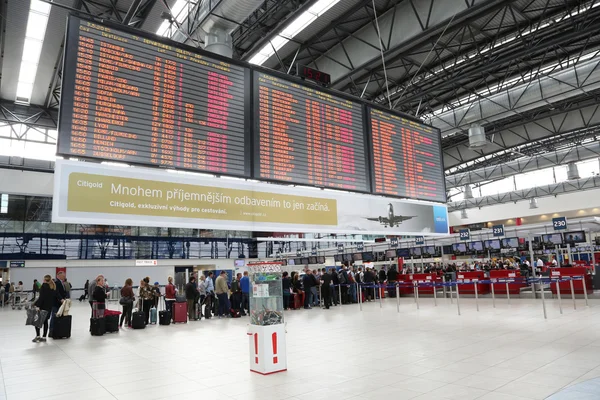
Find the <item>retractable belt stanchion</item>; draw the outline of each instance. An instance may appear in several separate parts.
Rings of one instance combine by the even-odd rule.
[[[573,302],[574,310],[576,310],[576,302],[574,290],[573,277],[569,277],[571,293]]]
[[[505,281],[506,286],[506,290],[508,305],[510,305],[510,293],[508,280]],[[534,300],[535,298],[535,291],[534,293]],[[531,286],[534,287],[534,285]]]
[[[544,285],[542,281],[540,280],[541,295],[543,308],[544,318],[547,319],[547,314],[545,302],[545,296]]]
[[[380,305],[380,308],[382,308],[382,296],[380,292],[379,294],[379,298],[380,302],[379,301]],[[376,285],[376,291],[379,291],[380,289],[380,287],[379,289]],[[384,287],[384,285],[381,286]]]
[[[496,308],[495,298],[495,294],[494,283],[496,280],[497,279],[490,279],[491,283],[491,292],[492,296],[493,308]]]
[[[587,307],[589,306],[588,301],[587,289],[586,287],[585,276],[582,276],[582,282],[584,294],[586,308]]]
[[[358,285],[358,299],[360,311],[362,311],[362,285]]]
[[[437,287],[435,281],[433,281],[433,288],[434,302],[434,306],[437,307]]]
[[[342,284],[338,285],[339,301],[340,307],[342,306],[342,293],[341,289],[342,285],[340,285]]]
[[[418,302],[419,296],[419,286],[418,282],[419,281],[415,282],[415,300],[417,308],[417,309],[421,308],[419,306],[419,300]]]
[[[446,298],[446,280],[445,275],[446,274],[442,275],[443,289],[443,297]]]
[[[474,284],[475,295],[476,309],[478,313],[479,311],[478,294],[478,285],[476,281]]]
[[[449,288],[451,304],[453,304],[453,287],[452,282],[451,280]]]
[[[459,291],[458,282],[456,282],[456,291],[457,307],[459,317],[461,315],[459,301]],[[451,288],[453,287],[451,286],[450,286]]]
[[[323,307],[325,306],[324,303],[322,295],[321,287],[322,288],[321,284],[319,284],[319,305]]]
[[[396,283],[396,289],[397,307],[397,311],[399,314],[400,308],[400,296],[399,285],[400,284]]]
[[[558,301],[560,314],[563,314],[562,303],[560,288],[560,278],[558,278],[556,282],[557,294]]]

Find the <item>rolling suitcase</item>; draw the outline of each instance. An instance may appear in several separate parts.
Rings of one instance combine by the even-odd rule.
[[[177,302],[173,304],[173,323],[187,323],[187,304],[185,303],[181,303]]]
[[[167,311],[166,308],[166,301],[163,297],[164,307],[165,305],[165,310],[159,311],[158,315],[159,321],[159,325],[170,325],[171,323],[171,312]]]
[[[105,330],[107,333],[118,332],[119,330],[119,315],[105,315],[104,320],[105,318]]]
[[[145,329],[146,326],[145,321],[145,316],[142,310],[143,310],[143,301],[140,299],[141,310],[132,313],[132,328],[135,329]]]
[[[232,319],[233,318],[240,318],[241,316],[240,310],[236,309],[231,309],[230,311]]]
[[[150,324],[156,324],[157,322],[157,311],[156,307],[152,307],[150,310]]]
[[[90,318],[90,332],[92,336],[102,336],[106,332],[105,319],[106,318]]]
[[[71,334],[71,330],[72,316],[68,315],[69,316],[55,317],[53,330],[50,336],[54,339],[70,338]]]

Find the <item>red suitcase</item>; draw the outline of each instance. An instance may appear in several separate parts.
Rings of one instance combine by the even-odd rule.
[[[299,309],[303,308],[304,298],[304,293],[297,293],[293,294],[293,308],[295,309]]]
[[[179,303],[175,302],[174,304],[173,302],[173,323],[187,323],[187,303]]]

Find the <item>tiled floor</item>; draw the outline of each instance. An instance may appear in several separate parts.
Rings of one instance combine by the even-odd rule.
[[[383,309],[376,303],[365,304],[361,313],[357,304],[328,310],[300,310],[287,313],[288,372],[268,376],[259,376],[248,371],[247,318],[192,322],[186,325],[151,326],[141,331],[128,331],[92,338],[88,332],[89,305],[77,303],[73,309],[74,323],[71,339],[33,345],[34,328],[24,326],[25,311],[0,310],[0,400],[56,399],[65,400],[124,399],[128,400],[175,399],[256,399],[267,400],[290,399],[468,399],[509,400],[544,399],[562,389],[600,376],[600,301],[591,301],[588,309],[580,299],[576,312],[564,302],[564,315],[559,315],[558,304],[547,302],[549,319],[544,321],[540,300],[513,299],[511,306],[500,300],[494,310],[490,299],[480,300],[480,312],[475,312],[475,299],[461,299],[461,317],[456,314],[456,303],[440,299],[436,308],[432,299],[421,299],[419,311],[411,299],[402,298],[398,314],[395,299],[384,300]],[[591,382],[580,393],[589,397],[556,397],[561,400],[575,398],[600,398],[600,394],[588,393],[600,384]]]

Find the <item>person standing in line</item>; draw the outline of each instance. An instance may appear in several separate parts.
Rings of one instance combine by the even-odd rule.
[[[290,307],[290,303],[292,288],[292,283],[287,271],[284,271],[282,275],[282,284],[283,300],[283,304],[284,310],[288,310]]]
[[[32,301],[35,301],[37,296],[36,296],[40,289],[40,285],[37,279],[34,279],[33,284],[33,289],[32,287],[33,295]]]
[[[85,281],[84,288],[84,292],[83,299],[89,298],[88,297],[89,284],[89,279]]]
[[[95,287],[92,299],[93,301],[93,314],[92,318],[104,318],[104,313],[106,306],[106,302],[107,294],[104,288],[104,278],[101,276],[96,279],[96,287]]]
[[[214,291],[215,291],[213,279],[213,273],[211,270],[205,280],[206,301],[205,310],[205,318],[209,320],[212,316],[211,312],[213,304]]]
[[[101,277],[104,278],[103,275],[99,275],[89,284],[87,292],[88,294],[88,299],[90,306],[93,312],[93,299],[92,299],[96,284],[97,279]]]
[[[124,286],[121,290],[121,297],[127,299],[124,305],[122,303],[123,311],[121,315],[119,325],[121,329],[124,321],[126,321],[127,327],[131,328],[131,323],[133,306],[135,298],[132,286],[132,279],[128,278],[125,282]]]
[[[241,310],[240,314],[245,314],[242,308],[242,294],[240,282],[242,278],[242,273],[237,273],[231,283],[231,304],[232,302],[231,308],[235,310]]]
[[[173,283],[173,278],[174,277],[170,276],[168,278],[168,282],[165,289],[165,306],[167,311],[172,314],[172,306],[176,299],[176,289]]]
[[[185,293],[187,304],[188,318],[191,322],[191,320],[197,320],[195,312],[195,306],[196,302],[197,290],[195,284],[196,280],[194,276],[191,276],[188,283],[186,285],[185,289]]]
[[[150,310],[152,307],[154,301],[155,293],[149,283],[151,278],[145,277],[140,283],[140,294],[139,292],[141,307],[145,317],[145,324],[148,325],[150,321]]]
[[[250,282],[248,274],[248,271],[244,271],[243,276],[240,281],[240,285],[242,294],[242,314],[245,315],[245,314],[250,312],[249,307],[249,298]]]
[[[203,305],[206,298],[206,278],[204,275],[200,275],[200,277],[197,288],[199,297],[198,303],[199,311],[199,319],[201,319],[203,314],[202,305]]]
[[[160,298],[162,294],[161,293],[160,289],[159,282],[155,282],[154,285],[153,289],[154,295],[154,307],[158,309]]]
[[[72,288],[70,282],[69,283],[65,277],[63,284],[64,283],[65,290],[66,294],[66,298],[69,299],[70,299],[70,295],[71,289]]]
[[[46,275],[44,278],[44,282],[40,289],[38,298],[34,305],[36,307],[47,312],[46,316],[43,323],[43,336],[40,336],[40,328],[35,327],[36,333],[36,337],[31,341],[35,343],[47,341],[48,329],[48,321],[50,317],[51,311],[56,301],[62,301],[58,297],[58,293],[56,290],[56,286],[50,275]]]
[[[370,268],[366,268],[363,277],[364,284],[367,286],[371,286],[373,285],[375,281],[375,277],[373,273]],[[374,299],[374,289],[367,289],[366,292],[366,300],[370,302],[373,297]]]
[[[226,310],[229,310],[228,303],[228,295],[229,289],[227,284],[226,271],[221,271],[219,276],[215,282],[215,292],[218,298],[219,304],[217,315],[221,318],[225,315],[227,315]]]
[[[338,274],[335,268],[336,267],[332,268],[330,273],[331,277],[332,284],[331,291],[331,295],[333,303],[336,307],[339,303],[339,296],[338,291],[340,288],[340,282]]]
[[[313,284],[312,275],[312,271],[309,269],[307,269],[302,279],[302,282],[305,294],[304,303],[304,309],[310,309],[312,308],[311,304],[313,303],[312,299],[313,295],[312,288]]]
[[[313,270],[311,274],[310,273],[311,283],[311,294],[312,296],[311,301],[311,305],[314,307],[318,307],[320,303],[320,300],[318,294],[318,287],[320,283],[320,281],[317,277],[317,270]]]
[[[331,291],[332,277],[323,267],[321,275],[321,294],[323,297],[323,304],[325,309],[329,309],[332,301],[331,296]]]
[[[348,266],[348,262],[346,260],[342,266],[338,274],[338,277],[340,285],[341,296],[342,300],[342,304],[346,304],[349,302],[348,297],[348,286],[347,286],[349,282],[348,269],[347,271]]]
[[[57,299],[61,301],[56,300],[52,309],[50,324],[49,331],[50,329],[50,335],[52,338],[54,324],[56,318],[56,314],[61,305],[67,297],[66,289],[64,284],[65,276],[64,271],[58,271],[57,277],[54,281],[58,295]]]

